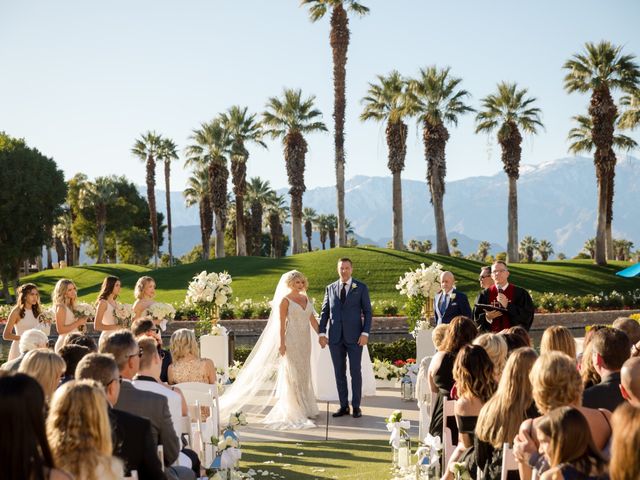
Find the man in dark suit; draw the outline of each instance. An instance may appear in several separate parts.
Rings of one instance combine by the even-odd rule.
[[[505,262],[496,260],[491,267],[491,274],[494,281],[494,285],[483,290],[476,298],[473,315],[475,321],[481,331],[497,333],[512,326],[519,325],[529,330],[533,321],[535,309],[531,297],[527,291],[508,282],[510,273]],[[485,310],[477,304],[494,305],[501,308],[505,311],[493,310]]]
[[[620,389],[623,397],[631,404],[636,407],[640,408],[640,357],[633,357],[625,361],[621,370],[621,382]]]
[[[459,291],[455,288],[455,278],[452,272],[444,271],[440,276],[441,291],[434,297],[434,308],[436,324],[449,324],[451,320],[457,316],[463,316],[471,318],[472,313],[467,297],[463,292]]]
[[[604,408],[613,412],[618,405],[624,402],[620,387],[621,381],[620,371],[624,363],[630,357],[630,346],[628,336],[622,330],[607,327],[594,332],[591,342],[594,367],[601,378],[601,382],[585,390],[583,394],[583,406],[591,408]]]
[[[182,480],[195,480],[194,472],[190,468],[173,465],[177,460],[179,453],[179,438],[174,429],[166,397],[150,392],[136,389],[131,381],[138,372],[140,360],[140,350],[136,341],[131,332],[127,330],[119,330],[108,336],[101,347],[101,353],[109,353],[113,355],[118,366],[122,380],[119,398],[114,406],[118,409],[136,415],[147,417],[151,421],[153,437],[157,445],[163,445],[164,464],[167,468],[167,476],[176,477]]]
[[[75,379],[92,379],[100,383],[104,387],[109,406],[109,417],[112,428],[113,438],[113,455],[123,460],[126,475],[130,476],[133,470],[137,471],[139,480],[147,480],[166,479],[156,452],[158,446],[154,443],[151,431],[151,422],[145,418],[112,408],[117,403],[120,392],[120,374],[116,363],[112,355],[93,353],[85,356],[78,364],[75,374]]]
[[[349,414],[348,393],[348,387],[346,375],[346,362],[348,356],[352,386],[352,399],[353,417],[358,418],[362,416],[360,407],[362,388],[361,362],[363,346],[367,344],[372,321],[372,313],[368,289],[365,284],[352,278],[352,261],[347,258],[341,258],[338,263],[339,280],[327,286],[322,306],[319,330],[319,341],[322,349],[329,345],[340,403],[340,409],[332,415],[338,417]],[[327,325],[330,319],[329,333],[327,338]]]

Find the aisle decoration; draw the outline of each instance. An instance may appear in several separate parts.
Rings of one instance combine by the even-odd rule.
[[[440,276],[443,272],[442,265],[435,262],[428,267],[423,263],[414,271],[407,272],[400,279],[395,288],[399,290],[400,294],[408,297],[407,305],[405,309],[408,319],[409,329],[415,336],[417,331],[434,327],[433,310],[433,300],[435,296],[440,290]]]
[[[449,471],[454,474],[455,480],[472,480],[471,476],[465,464],[459,462],[455,462],[450,465]]]
[[[220,439],[217,444],[217,452],[210,469],[214,474],[213,478],[219,478],[222,480],[232,480],[243,477],[236,469],[241,456],[241,445],[239,437],[235,429],[237,427],[247,425],[246,415],[241,411],[230,413],[227,426],[225,428]]]
[[[410,422],[402,419],[402,411],[396,409],[385,421],[387,425],[387,430],[391,433],[389,443],[392,447],[393,451],[393,467],[401,470],[408,469],[410,465],[411,451],[411,441],[407,431],[410,427]]]
[[[38,322],[36,328],[40,330],[48,336],[50,335],[51,324],[55,322],[55,314],[54,310],[50,307],[42,306],[41,311],[37,318]]]
[[[167,324],[175,318],[176,310],[171,304],[161,303],[157,302],[150,305],[147,309],[147,313],[151,318],[152,320],[160,322],[159,325],[163,332],[164,330],[165,332]]]
[[[128,304],[116,303],[114,310],[114,316],[117,322],[117,324],[125,328],[130,328],[134,314],[133,310],[132,305]]]
[[[207,324],[212,329],[211,334],[216,335],[224,334],[217,325],[220,318],[220,309],[228,303],[230,299],[232,291],[231,284],[233,279],[226,271],[221,273],[202,271],[198,275],[194,276],[188,287],[184,305],[192,306],[197,313],[199,318],[199,322]],[[218,327],[214,331],[213,327]]]
[[[423,439],[422,446],[417,449],[416,454],[418,458],[418,462],[416,466],[416,480],[435,480],[440,479],[440,458],[443,447],[440,437],[427,434],[427,436]]]

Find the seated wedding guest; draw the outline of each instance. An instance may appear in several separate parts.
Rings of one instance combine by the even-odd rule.
[[[448,324],[440,324],[435,327],[432,331],[432,340],[436,351],[440,351],[440,349],[446,335],[448,328]]]
[[[453,368],[456,356],[463,347],[471,343],[478,333],[473,321],[465,317],[459,316],[452,320],[447,331],[440,351],[435,354],[431,364],[429,381],[432,392],[437,394],[433,407],[431,421],[429,430],[432,435],[442,437],[443,425],[443,410],[444,400],[449,398],[450,392],[454,385]],[[457,429],[454,421],[450,426],[457,439]]]
[[[167,383],[168,381],[168,368],[172,361],[172,357],[170,351],[163,348],[160,327],[155,324],[152,320],[146,319],[140,319],[133,322],[131,326],[131,331],[138,341],[142,336],[150,337],[156,340],[158,350],[159,354],[162,359],[162,367],[160,377],[161,381]]]
[[[576,358],[576,345],[575,340],[569,330],[565,326],[554,325],[544,330],[540,345],[540,354],[552,351],[559,351],[566,354],[572,358]]]
[[[582,403],[585,407],[598,408],[603,408],[614,411],[617,406],[624,401],[620,389],[620,371],[624,362],[629,358],[630,350],[628,337],[623,331],[613,328],[604,328],[594,333],[590,344],[593,350],[592,357],[594,367],[601,378],[601,382],[585,390]]]
[[[179,329],[172,334],[170,342],[170,348],[173,360],[168,370],[168,375],[169,383],[173,384],[187,382],[200,382],[204,383],[215,384],[217,380],[215,367],[213,361],[209,359],[201,359],[196,337],[193,330],[185,329]]]
[[[588,480],[608,480],[606,473],[606,463],[599,450],[595,447],[587,421],[582,413],[574,407],[565,406],[553,410],[543,417],[536,425],[536,432],[541,448],[550,467],[541,477],[541,480],[573,480],[577,479]]]
[[[133,321],[148,316],[146,311],[154,302],[156,284],[154,278],[147,276],[142,276],[137,281],[134,288],[134,295],[136,299],[133,305],[133,309],[134,313],[133,317]]]
[[[484,348],[489,357],[490,358],[494,368],[494,379],[498,382],[501,376],[507,358],[508,348],[504,336],[496,334],[485,333],[477,337],[473,342],[474,345],[478,345]]]
[[[120,460],[112,456],[112,440],[106,399],[103,388],[94,380],[82,380],[69,382],[61,386],[53,396],[46,424],[47,435],[55,463],[73,475],[76,479],[89,480],[120,480],[123,476],[123,466]]]
[[[479,294],[475,302],[473,317],[480,331],[499,332],[512,326],[519,325],[528,330],[532,325],[535,309],[530,294],[524,289],[507,282],[510,274],[506,263],[502,261],[495,261],[491,267],[492,277],[495,284],[484,290]],[[503,308],[507,312],[495,310],[486,310],[477,305],[496,305]]]
[[[600,383],[601,379],[593,364],[593,357],[592,353],[591,340],[595,332],[603,328],[608,328],[604,325],[596,324],[598,325],[592,325],[589,330],[586,331],[582,346],[582,352],[578,356],[578,368],[580,372],[583,383],[583,386],[585,390],[596,384]]]
[[[56,284],[52,296],[52,301],[54,306],[56,331],[59,333],[54,348],[56,352],[64,345],[66,336],[71,332],[78,331],[80,327],[85,327],[88,319],[87,317],[82,317],[76,318],[73,310],[77,301],[77,289],[73,281],[68,279],[60,279]]]
[[[62,346],[70,344],[80,345],[88,348],[92,354],[98,352],[98,347],[95,341],[88,335],[84,333],[78,332],[71,332],[66,338]]]
[[[113,405],[117,403],[120,392],[120,384],[121,380],[118,368],[113,356],[109,354],[92,353],[82,359],[76,369],[76,380],[91,379],[103,385],[108,403],[108,413],[113,435],[113,455],[123,460],[126,475],[131,477],[131,471],[136,470],[139,480],[153,480],[165,478],[160,461],[156,453],[157,447],[153,440],[151,423],[148,419],[119,410],[114,409]]]
[[[494,285],[494,282],[491,275],[491,267],[485,266],[480,268],[479,280],[480,286],[482,290],[489,288]]]
[[[21,334],[19,344],[20,355],[16,358],[8,362],[4,363],[0,369],[11,372],[17,372],[22,361],[27,353],[32,350],[48,347],[48,338],[46,334],[40,330],[35,328],[33,329],[29,329]]]
[[[529,374],[533,389],[533,397],[538,411],[543,415],[558,407],[567,406],[577,407],[586,419],[596,446],[600,451],[604,449],[611,435],[610,419],[611,413],[607,410],[589,408],[580,406],[582,397],[582,382],[573,359],[562,352],[554,351],[540,355]],[[514,441],[514,454],[518,460],[521,480],[528,480],[531,476],[531,468],[535,466],[539,471],[543,471],[548,467],[538,453],[539,442],[535,433],[535,427],[542,417],[531,420],[525,420],[520,427],[519,432]]]
[[[453,273],[449,271],[445,271],[440,276],[440,281],[441,291],[435,296],[433,305],[434,309],[436,324],[449,324],[453,318],[460,316],[471,317],[471,309],[466,295],[462,292],[456,289],[455,284],[455,279]]]
[[[96,314],[94,322],[94,330],[101,332],[101,338],[108,332],[117,330],[121,328],[118,324],[114,314],[116,305],[116,300],[120,292],[121,287],[121,283],[118,277],[112,276],[107,276],[103,281],[98,297],[97,304]]]
[[[622,396],[630,403],[636,407],[640,407],[640,358],[634,357],[627,360],[623,365],[621,371],[621,383],[620,387]]]
[[[459,352],[454,363],[453,376],[456,383],[458,398],[455,403],[454,411],[459,434],[457,447],[451,455],[447,469],[447,478],[454,478],[448,467],[457,462],[464,463],[468,471],[475,471],[476,467],[473,446],[474,448],[475,431],[478,415],[482,407],[494,393],[497,385],[494,374],[494,366],[487,352],[480,345],[465,345]]]
[[[640,322],[631,318],[625,317],[619,317],[613,322],[612,326],[625,332],[628,338],[631,345],[635,345],[636,343],[640,342]]]
[[[83,357],[92,352],[86,347],[81,345],[71,344],[67,344],[60,349],[59,354],[65,362],[66,367],[64,375],[59,383],[62,384],[75,378],[75,371],[79,362]]]
[[[526,347],[532,347],[532,341],[530,336],[526,329],[520,326],[513,326],[506,330],[506,333],[513,334],[514,334],[521,337],[524,341],[526,343]]]
[[[48,402],[56,389],[66,368],[64,360],[57,354],[51,351],[44,349],[37,349],[31,351],[26,354],[20,366],[18,371],[29,375],[38,381],[44,392],[46,401]]]
[[[480,410],[476,427],[476,435],[475,456],[477,465],[483,473],[483,478],[500,478],[502,463],[503,443],[511,444],[518,431],[521,424],[526,418],[534,418],[539,416],[532,397],[532,387],[529,376],[532,367],[538,356],[533,348],[521,348],[514,351],[505,364],[504,373],[501,377],[495,393]],[[507,480],[518,480],[518,472],[509,472]]]
[[[172,466],[178,457],[179,451],[178,435],[174,429],[166,397],[157,394],[137,389],[132,385],[132,379],[139,371],[140,350],[132,333],[127,330],[120,330],[111,333],[104,342],[101,353],[109,353],[114,356],[123,380],[118,400],[114,407],[132,414],[146,417],[151,421],[153,438],[155,443],[163,446],[164,461],[168,474],[174,474],[181,479],[191,479],[195,477],[190,469],[184,467]]]
[[[70,476],[55,467],[53,459],[45,431],[45,400],[44,393],[38,382],[28,375],[18,373],[0,377],[0,417],[3,423],[0,443],[2,478],[12,479],[39,480],[71,480]]]
[[[515,333],[508,333],[506,330],[497,334],[503,337],[507,345],[508,355],[514,351],[520,348],[526,348],[529,346],[523,336]]]
[[[38,327],[38,316],[40,315],[41,309],[39,293],[36,284],[28,283],[18,287],[18,294],[16,304],[11,311],[8,316],[7,322],[3,331],[3,340],[12,341],[10,350],[8,356],[8,361],[14,360],[20,355],[19,342],[22,334],[28,330]]]
[[[617,408],[613,415],[612,421],[613,427],[613,434],[611,450],[611,457],[609,465],[609,475],[611,480],[636,480],[640,478],[640,458],[638,454],[640,450],[640,408],[629,404],[623,404]]]

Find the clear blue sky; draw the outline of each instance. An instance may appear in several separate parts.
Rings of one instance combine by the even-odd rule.
[[[311,24],[307,12],[296,0],[138,0],[95,2],[72,0],[7,1],[0,3],[0,130],[22,138],[56,160],[68,177],[81,170],[89,175],[124,174],[137,183],[144,184],[144,165],[129,154],[132,143],[141,132],[152,129],[174,139],[183,148],[192,129],[236,103],[260,113],[268,96],[278,95],[284,87],[302,88],[306,94],[315,94],[326,123],[332,129],[333,88],[328,18]],[[624,46],[624,52],[640,55],[640,1],[573,0],[528,2],[508,0],[438,2],[423,0],[362,0],[372,11],[366,18],[351,18],[351,41],[347,71],[347,175],[388,175],[383,127],[374,123],[362,124],[358,119],[368,82],[393,69],[410,76],[426,65],[450,66],[471,93],[473,107],[502,80],[516,81],[538,99],[546,130],[523,144],[523,163],[539,163],[566,156],[570,116],[586,111],[588,97],[562,91],[563,61],[582,49],[584,42],[605,39]],[[498,145],[473,133],[473,116],[466,116],[450,133],[447,180],[495,173],[501,169]],[[332,133],[309,136],[306,181],[308,188],[335,184]],[[248,174],[269,179],[275,188],[287,185],[281,143],[268,141],[268,151],[252,147]],[[404,178],[424,179],[425,165],[419,133],[412,122]],[[179,162],[174,168],[172,190],[182,189],[188,174]]]

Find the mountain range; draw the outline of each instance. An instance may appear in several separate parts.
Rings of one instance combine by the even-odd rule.
[[[587,239],[595,236],[597,205],[597,186],[592,159],[572,156],[536,165],[522,165],[518,184],[519,238],[530,235],[540,240],[546,239],[552,242],[555,252],[573,256],[579,252]],[[491,176],[479,176],[448,182],[444,199],[445,221],[449,239],[456,237],[459,242],[459,249],[465,254],[475,251],[480,241],[485,240],[491,243],[493,253],[505,250],[507,231],[507,196],[508,180],[504,171]],[[371,244],[384,246],[391,237],[391,177],[374,177],[359,175],[347,181],[345,187],[346,216],[350,220],[360,244]],[[628,156],[619,160],[616,170],[613,226],[614,238],[623,238],[640,242],[640,222],[637,218],[637,203],[640,199],[640,160]],[[434,218],[426,182],[406,179],[402,181],[405,244],[411,239],[429,239],[435,244]],[[181,256],[199,243],[198,207],[186,208],[181,192],[172,192],[172,213],[174,225],[174,253]],[[312,188],[304,193],[303,205],[324,214],[335,213],[336,191],[334,186]],[[164,192],[157,191],[159,211],[164,211]],[[313,242],[314,248],[320,246],[316,232]],[[286,194],[287,188],[278,190],[278,194]]]

